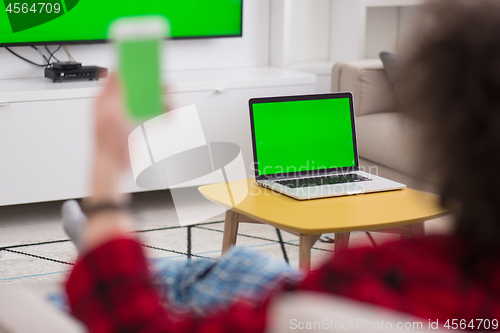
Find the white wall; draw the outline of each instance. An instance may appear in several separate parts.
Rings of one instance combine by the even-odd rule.
[[[291,62],[322,60],[329,58],[330,20],[330,0],[294,0],[292,8],[291,43]]]
[[[291,21],[290,63],[305,62],[329,61],[331,55],[329,54],[330,46],[331,0],[292,0]],[[381,50],[398,50],[407,39],[413,23],[414,17],[417,12],[418,6],[409,6],[403,7],[390,6],[386,7],[375,7],[367,9],[365,47],[364,58],[376,58]],[[350,31],[342,31],[351,43],[356,43],[357,35]],[[341,48],[345,45],[335,45],[334,48]]]
[[[401,2],[404,6],[394,6],[368,7],[365,15],[349,17],[345,15],[357,14],[356,10],[360,4],[354,0],[339,1],[333,0],[273,0],[289,6],[289,25],[288,33],[282,33],[290,43],[283,43],[282,48],[286,48],[282,63],[287,67],[312,73],[317,76],[316,93],[331,91],[331,68],[335,62],[339,61],[338,54],[348,55],[341,59],[347,61],[362,58],[378,58],[378,53],[383,50],[401,50],[407,42],[420,6],[410,5],[403,0]],[[352,25],[335,24],[334,20],[340,16]],[[339,7],[345,9],[351,5],[355,8],[346,14],[338,11]],[[353,50],[360,50],[360,52],[350,52]],[[366,29],[362,33],[359,29]]]
[[[246,0],[244,3],[243,38],[228,38],[189,40],[180,40],[170,41],[167,46],[168,62],[167,69],[172,70],[231,67],[267,66],[269,59],[269,0]],[[94,44],[92,45],[71,45],[67,46],[69,50],[76,59],[84,65],[94,65],[113,68],[113,57],[112,46],[108,44]],[[43,70],[25,62],[11,55],[6,49],[0,48],[0,79],[35,77],[43,76]],[[28,47],[14,47],[13,50],[33,61],[43,64],[41,56],[35,50]],[[68,59],[64,51],[60,51],[56,54],[62,62]],[[55,46],[50,47],[53,51]]]
[[[405,7],[391,7],[369,8],[367,15],[365,58],[378,58],[378,53],[382,50],[402,50],[406,49],[406,44],[411,43],[413,28],[419,13],[420,6],[409,6]]]
[[[378,58],[379,51],[386,50],[396,50],[399,31],[400,13],[400,7],[376,7],[367,9],[366,33],[365,50],[365,58]]]

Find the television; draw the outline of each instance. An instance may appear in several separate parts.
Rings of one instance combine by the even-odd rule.
[[[177,39],[228,37],[237,37],[242,36],[242,12],[243,0],[3,0],[3,6],[0,4],[0,46],[100,43],[106,42],[107,28],[114,19],[119,17],[141,15],[163,15],[169,19],[171,26],[171,38]]]

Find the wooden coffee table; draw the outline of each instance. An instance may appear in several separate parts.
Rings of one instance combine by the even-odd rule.
[[[396,233],[406,237],[420,236],[424,234],[424,221],[449,214],[451,210],[440,207],[438,196],[410,189],[350,196],[337,197],[300,201],[259,186],[253,178],[225,183],[212,184],[200,187],[199,191],[208,199],[227,208],[223,237],[222,252],[226,251],[236,243],[239,222],[264,223],[299,236],[299,268],[310,271],[310,258],[311,248],[323,233],[335,233],[335,253],[348,247],[350,231],[379,231]],[[245,198],[235,205],[233,198]]]

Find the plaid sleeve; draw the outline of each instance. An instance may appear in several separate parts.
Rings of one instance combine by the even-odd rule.
[[[266,305],[257,307],[249,304],[239,303],[226,312],[203,318],[189,315],[176,315],[168,312],[163,306],[160,298],[151,281],[147,263],[139,243],[130,239],[117,239],[103,245],[87,254],[77,262],[66,284],[66,289],[73,314],[89,328],[89,332],[109,333],[114,332],[258,332],[264,332],[266,317]]]

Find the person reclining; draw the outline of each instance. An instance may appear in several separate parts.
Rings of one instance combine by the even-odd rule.
[[[268,316],[270,304],[286,294],[308,291],[341,296],[395,310],[442,323],[453,319],[464,320],[468,323],[477,319],[497,320],[500,316],[500,181],[498,175],[500,145],[500,2],[495,0],[433,0],[426,9],[426,26],[419,31],[421,35],[402,72],[406,81],[403,103],[417,120],[424,123],[428,140],[428,157],[439,177],[443,202],[452,201],[459,205],[453,234],[445,236],[434,236],[388,243],[376,248],[355,248],[344,251],[326,261],[320,268],[297,281],[278,284],[263,300],[249,302],[238,298],[225,309],[204,315],[191,312],[179,313],[166,306],[154,284],[140,245],[130,233],[130,217],[123,207],[127,199],[118,193],[118,178],[128,165],[127,142],[127,126],[120,103],[120,92],[116,79],[112,78],[97,102],[95,111],[96,147],[91,198],[85,202],[88,218],[79,242],[82,253],[67,282],[67,291],[72,312],[94,332],[263,332],[273,319]]]

